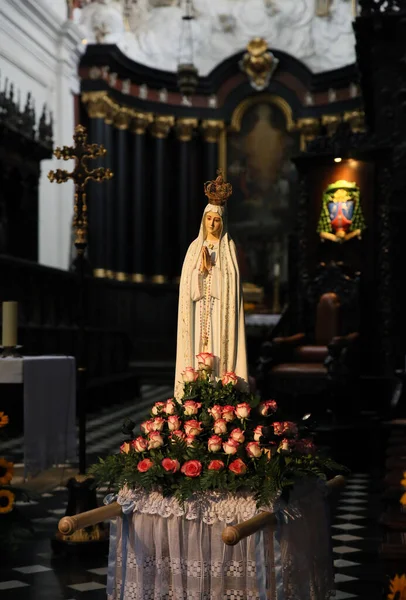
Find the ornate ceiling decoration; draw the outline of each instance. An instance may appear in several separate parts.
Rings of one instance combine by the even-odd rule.
[[[194,18],[192,22],[195,63],[201,77],[206,75],[228,57],[244,49],[250,39],[262,37],[270,48],[285,52],[300,60],[315,73],[336,69],[355,62],[354,37],[352,27],[353,14],[352,3],[348,0],[321,1],[307,0],[215,0],[193,0]],[[71,16],[82,28],[84,37],[90,43],[117,44],[121,51],[134,61],[153,68],[173,72],[177,70],[179,55],[179,45],[184,9],[183,0],[92,0],[71,0]]]

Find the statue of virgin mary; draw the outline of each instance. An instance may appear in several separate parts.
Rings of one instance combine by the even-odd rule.
[[[241,388],[248,388],[248,378],[243,301],[235,244],[228,234],[227,225],[226,203],[232,192],[232,186],[224,181],[221,171],[218,171],[218,178],[204,184],[204,191],[209,201],[204,210],[198,236],[189,247],[183,264],[180,283],[179,299],[175,388],[174,394],[177,399],[182,398],[184,385],[183,373],[188,366],[198,370],[198,355],[202,353],[214,354],[211,376],[220,379],[226,373],[236,373]]]

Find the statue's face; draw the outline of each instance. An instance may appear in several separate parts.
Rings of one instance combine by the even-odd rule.
[[[206,232],[216,237],[219,237],[221,232],[222,226],[222,219],[217,213],[211,212],[207,212],[205,216],[205,224]]]

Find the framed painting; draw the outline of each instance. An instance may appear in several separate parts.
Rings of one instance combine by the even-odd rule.
[[[291,158],[300,149],[300,135],[295,130],[290,107],[284,99],[270,94],[258,94],[244,100],[234,111],[229,129],[220,148],[220,163],[233,187],[233,195],[229,203],[228,211],[230,232],[236,243],[243,284],[253,284],[263,291],[263,304],[270,309],[273,303],[276,284],[283,294],[288,280],[288,244],[295,212],[297,193],[297,173]]]

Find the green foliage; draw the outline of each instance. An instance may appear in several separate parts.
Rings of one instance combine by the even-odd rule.
[[[182,502],[199,492],[210,490],[227,491],[233,493],[239,490],[249,490],[255,495],[258,505],[269,505],[281,492],[285,497],[297,479],[311,477],[325,479],[346,471],[345,467],[318,453],[311,441],[305,428],[282,420],[280,411],[263,415],[258,397],[240,390],[230,384],[223,386],[221,382],[214,383],[201,379],[184,385],[184,397],[180,403],[175,402],[175,409],[169,417],[161,407],[151,414],[151,419],[144,424],[144,433],[137,436],[133,443],[123,447],[121,452],[102,459],[88,470],[95,477],[99,485],[106,485],[116,492],[125,485],[133,489],[142,488],[147,491],[158,490],[165,495],[172,495]],[[215,433],[213,429],[215,420],[210,410],[214,407],[234,406],[234,419],[227,423],[227,431],[219,436],[223,445],[237,430],[245,436],[232,455],[226,453],[224,446],[215,452],[209,451],[208,441]],[[266,426],[269,435],[260,439],[261,456],[255,458],[251,456],[247,444],[254,441],[255,429],[259,426]],[[151,434],[145,432],[152,424],[159,429],[160,442],[158,448],[143,449],[136,445],[137,440],[150,445]],[[201,432],[193,439],[185,438],[191,421],[200,423]],[[184,471],[187,461],[200,465],[200,474],[191,477]],[[238,416],[237,405],[245,403],[249,405],[250,413],[247,419]],[[176,472],[166,471],[162,463],[164,459],[176,460]],[[178,418],[182,438],[173,435],[171,417]],[[241,474],[234,473],[229,467],[238,459],[242,461],[243,467]],[[190,405],[184,406],[188,400],[198,404],[191,405],[196,414],[189,415],[185,414]],[[212,461],[221,461],[223,466],[220,470],[213,470]],[[147,459],[148,465],[142,463]]]

